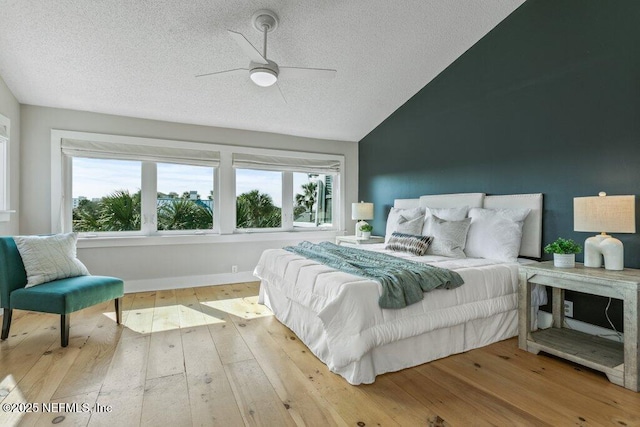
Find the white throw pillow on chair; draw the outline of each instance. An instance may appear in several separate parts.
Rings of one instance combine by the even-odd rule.
[[[76,256],[77,233],[67,233],[48,236],[17,236],[13,237],[23,262],[27,276],[27,283],[26,288],[59,279],[85,275],[89,275],[87,268]]]

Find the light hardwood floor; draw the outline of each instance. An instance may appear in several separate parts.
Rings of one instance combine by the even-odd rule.
[[[278,322],[264,307],[256,304],[258,283],[242,284],[129,294],[124,297],[123,326],[115,325],[112,304],[103,304],[72,314],[69,347],[59,348],[58,316],[15,311],[10,338],[0,344],[0,403],[37,403],[41,412],[24,414],[0,412],[0,425],[179,426],[307,425],[314,426],[427,426],[540,425],[629,426],[640,425],[640,395],[609,383],[602,375],[547,356],[536,356],[520,350],[513,339],[402,371],[379,376],[373,385],[351,386],[344,379],[328,371],[289,330]],[[43,403],[57,403],[59,412],[42,413]],[[104,412],[97,411],[96,402]]]

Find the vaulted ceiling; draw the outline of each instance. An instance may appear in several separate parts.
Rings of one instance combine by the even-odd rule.
[[[288,1],[230,0],[137,0],[0,0],[0,74],[20,103],[169,121],[347,141],[359,141],[519,6],[525,0],[347,0]],[[262,34],[252,26],[251,16],[259,9],[270,9],[279,17],[278,27],[269,34],[268,57],[283,66],[337,69],[335,79],[280,79],[278,87],[261,88],[252,83],[247,71],[195,78],[197,74],[247,67],[250,60],[229,35],[227,29],[242,33],[258,50],[262,51]]]

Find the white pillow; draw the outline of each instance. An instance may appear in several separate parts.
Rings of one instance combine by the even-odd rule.
[[[484,258],[508,262],[516,262],[521,244],[523,223],[531,209],[492,209],[472,208],[469,213],[471,220],[465,251],[467,257]]]
[[[466,258],[464,250],[471,218],[467,218],[460,221],[447,221],[432,215],[426,219],[427,224],[425,228],[429,230],[429,236],[433,236],[433,240],[427,251],[427,255],[436,255],[459,258]]]
[[[13,238],[23,261],[27,277],[26,288],[59,279],[84,275],[89,275],[87,268],[76,256],[77,233],[68,233],[49,236],[17,236]]]
[[[407,234],[419,235],[423,225],[424,215],[424,210],[418,207],[416,208],[407,209],[391,208],[389,213],[386,226],[385,243],[389,241],[393,232],[399,232]]]
[[[425,208],[425,221],[424,226],[422,232],[423,235],[429,235],[428,224],[427,219],[432,215],[444,220],[449,221],[459,221],[463,220],[468,216],[469,206],[461,206],[463,207],[447,208]]]

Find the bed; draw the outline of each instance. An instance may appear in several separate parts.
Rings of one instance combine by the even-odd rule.
[[[420,256],[407,252],[389,251],[386,244],[359,245],[365,249],[445,268],[460,274],[466,284],[452,290],[436,289],[426,293],[421,301],[400,309],[383,309],[377,304],[382,290],[379,282],[340,271],[283,249],[270,249],[262,254],[254,273],[261,281],[259,301],[270,308],[278,320],[291,329],[328,368],[354,385],[374,382],[377,375],[400,370],[506,339],[517,335],[517,304],[518,266],[541,256],[542,194],[490,196],[480,193],[423,196],[418,199],[396,199],[389,215],[387,232],[393,229],[392,217],[421,211],[426,225],[430,215],[448,215],[462,208],[469,215],[463,220],[441,221],[450,224],[464,221],[470,223],[467,239],[470,253],[463,259],[435,253]],[[496,235],[495,230],[490,234],[477,224],[483,224],[477,215],[490,213],[489,219],[516,212],[527,211],[518,227],[521,233],[513,259],[492,259],[499,241],[489,242]],[[538,306],[546,303],[546,292],[535,288],[532,297],[535,320]],[[482,253],[477,241],[486,241],[485,247],[494,245],[493,252]]]

